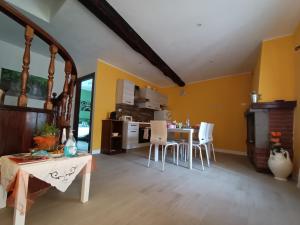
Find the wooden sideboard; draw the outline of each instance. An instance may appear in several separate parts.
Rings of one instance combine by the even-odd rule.
[[[269,143],[271,131],[278,131],[282,133],[281,141],[282,147],[289,151],[292,158],[293,156],[293,125],[294,109],[297,103],[296,101],[275,101],[271,102],[253,103],[245,114],[247,119],[247,153],[248,157],[255,167],[257,171],[262,172],[267,172],[269,171],[267,163],[270,153],[270,143]]]
[[[28,152],[32,146],[33,136],[36,132],[39,127],[44,123],[52,121],[53,112],[49,110],[33,108],[25,107],[8,106],[4,105],[0,105],[0,156],[5,155],[19,153]]]

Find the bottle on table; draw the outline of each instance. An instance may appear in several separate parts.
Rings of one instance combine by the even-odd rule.
[[[76,155],[77,153],[77,147],[75,138],[74,138],[72,130],[70,130],[69,137],[65,145],[64,149],[64,153],[66,157],[72,157]]]
[[[61,140],[61,144],[65,144],[67,140],[66,137],[66,128],[63,128],[62,136]]]
[[[190,128],[190,122],[189,115],[187,115],[186,123],[186,127],[189,128]]]

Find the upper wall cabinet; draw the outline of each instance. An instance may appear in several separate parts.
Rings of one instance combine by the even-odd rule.
[[[131,82],[127,80],[119,80],[117,81],[116,98],[116,104],[123,104],[134,105],[134,91],[135,87],[134,83]]]
[[[145,103],[137,105],[141,108],[148,108],[156,110],[160,110],[161,108],[161,106],[167,106],[167,102],[168,100],[167,96],[161,94],[149,88],[141,88],[139,91],[139,97],[140,99],[144,99],[147,102]]]

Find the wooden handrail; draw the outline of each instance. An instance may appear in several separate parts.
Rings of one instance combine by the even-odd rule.
[[[49,45],[49,46],[54,45],[58,48],[58,53],[65,61],[69,61],[72,65],[72,75],[75,75],[77,78],[77,71],[76,66],[73,59],[62,45],[48,33],[38,25],[26,17],[8,3],[2,0],[0,0],[0,11],[2,12],[12,19],[17,22],[24,27],[29,26],[33,29],[36,36],[37,36]]]
[[[30,57],[30,47],[34,35],[37,36],[49,45],[50,55],[50,62],[48,71],[47,94],[44,105],[44,109],[48,110],[52,110],[55,124],[62,129],[63,127],[70,128],[70,121],[72,105],[73,92],[77,77],[77,70],[74,61],[64,47],[42,28],[22,14],[7,2],[0,0],[0,11],[21,25],[25,27],[25,47],[23,59],[23,63],[21,77],[21,91],[18,100],[18,107],[26,107],[27,103],[26,86],[29,75]],[[65,60],[65,80],[62,92],[57,99],[56,96],[52,97],[53,82],[55,69],[55,58],[57,53]]]

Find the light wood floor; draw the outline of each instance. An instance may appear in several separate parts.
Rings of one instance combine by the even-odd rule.
[[[81,184],[79,179],[75,181],[65,193],[61,193],[53,189],[37,200],[27,215],[26,225],[118,225],[146,225],[150,224],[206,225],[300,225],[300,191],[294,182],[283,183],[275,180],[269,175],[256,173],[245,157],[217,154],[217,162],[203,172],[199,170],[199,164],[195,163],[196,170],[190,170],[167,163],[165,172],[160,171],[160,164],[152,165],[150,169],[146,167],[145,151],[140,150],[126,154],[111,156],[104,155],[96,156],[97,167],[92,176],[90,200],[87,204],[81,204],[79,200]],[[7,208],[0,211],[0,225],[12,225],[13,209]]]

